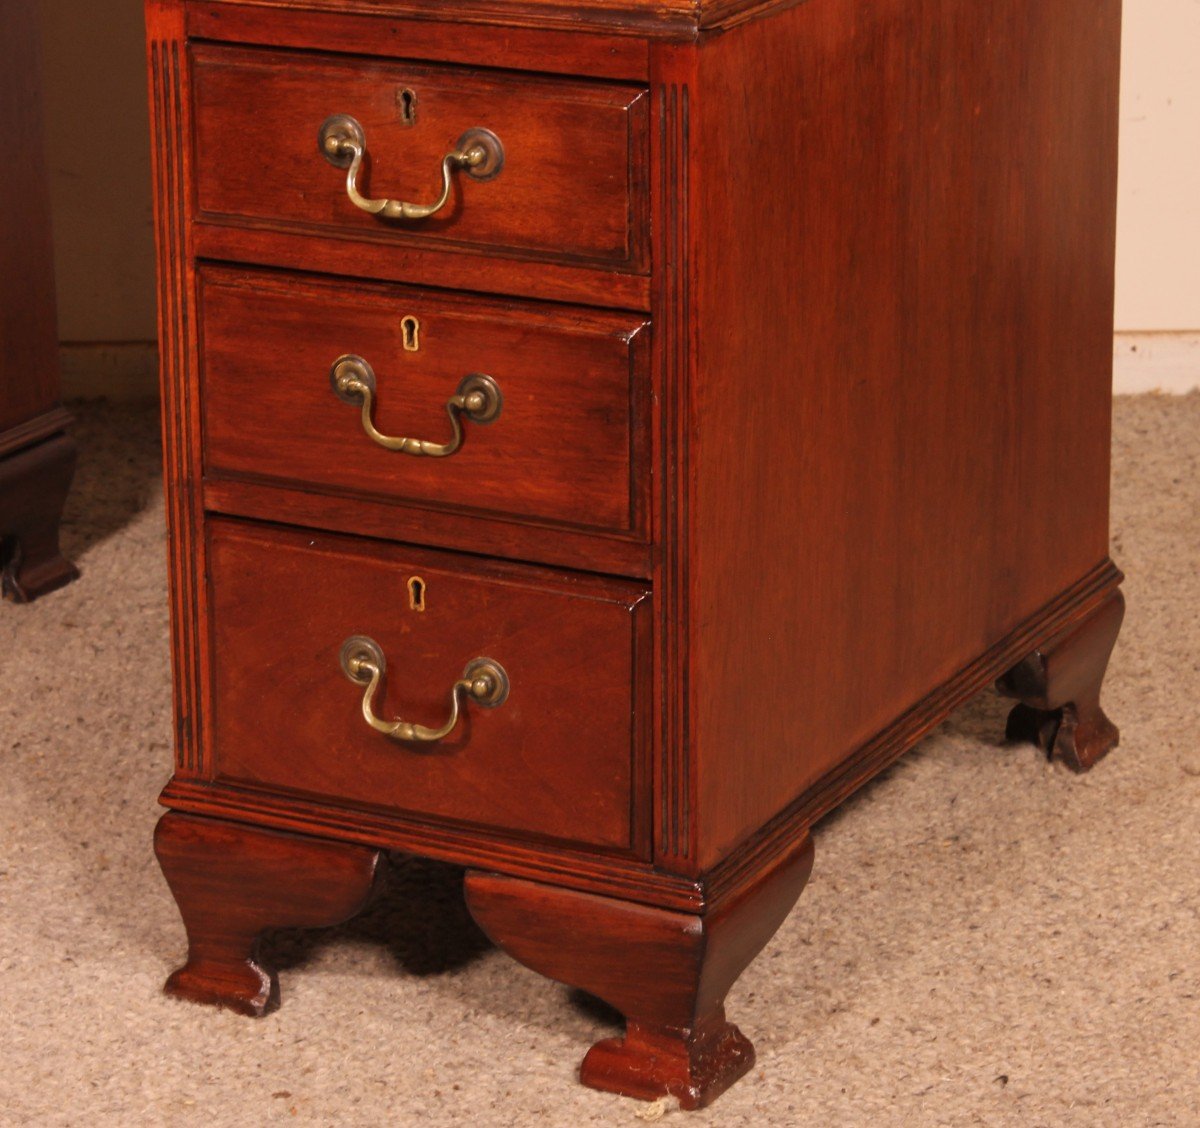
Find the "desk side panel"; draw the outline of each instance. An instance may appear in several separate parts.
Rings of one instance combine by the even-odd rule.
[[[1119,17],[1117,0],[959,0],[922,4],[893,0],[854,4],[815,1],[701,41],[697,107],[698,193],[705,229],[697,275],[698,362],[688,449],[693,472],[691,699],[699,866],[713,864],[905,713],[1105,562],[1107,556]]]

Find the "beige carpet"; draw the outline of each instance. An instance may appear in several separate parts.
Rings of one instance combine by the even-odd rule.
[[[1124,731],[1121,749],[1084,780],[1043,761],[1033,748],[1001,746],[1004,706],[990,694],[975,702],[817,830],[817,869],[795,913],[731,993],[729,1011],[759,1048],[755,1072],[690,1123],[730,1125],[1200,1125],[1200,456],[1200,394],[1183,399],[1141,397],[1117,403],[1113,556],[1127,569],[1128,616],[1108,685],[1107,706]],[[164,999],[159,986],[185,950],[182,929],[149,849],[157,796],[170,762],[163,530],[153,412],[93,405],[80,408],[83,459],[65,536],[84,578],[31,608],[0,605],[0,836],[0,1124],[71,1125],[638,1125],[650,1106],[584,1090],[573,1079],[582,1052],[611,1025],[600,1010],[483,946],[464,918],[453,869],[408,862],[388,900],[367,920],[346,930],[273,941],[284,962],[282,1010],[260,1022]]]

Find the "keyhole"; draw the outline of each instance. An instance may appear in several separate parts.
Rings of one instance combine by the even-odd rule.
[[[412,316],[405,316],[402,321],[403,347],[405,351],[414,352],[419,350],[419,339],[420,325],[418,319]]]
[[[415,91],[409,88],[402,88],[397,95],[397,101],[401,123],[409,127],[415,123],[417,98]]]
[[[408,580],[407,586],[409,595],[410,608],[418,613],[426,610],[425,600],[426,588],[425,582],[420,576],[414,576]]]

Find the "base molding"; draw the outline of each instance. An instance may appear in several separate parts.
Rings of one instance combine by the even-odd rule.
[[[567,850],[554,854],[479,831],[422,823],[376,812],[355,811],[244,789],[225,783],[173,778],[159,800],[172,809],[439,858],[485,870],[655,906],[705,914],[714,910],[791,851],[812,825],[900,757],[954,711],[988,687],[1038,647],[1088,615],[1117,591],[1124,575],[1107,557],[1081,580],[1044,607],[864,745],[706,873],[698,875],[671,874],[631,859],[603,858]]]
[[[1113,359],[1114,371],[1114,394],[1122,395],[1151,393],[1184,394],[1200,389],[1200,332],[1125,332],[1115,334]]]
[[[159,395],[159,355],[157,341],[118,341],[114,342],[65,342],[59,346],[59,360],[63,397],[68,400],[102,398],[127,401],[156,399]]]
[[[1107,557],[1077,583],[1043,607],[978,658],[863,745],[773,819],[759,833],[736,848],[703,877],[706,904],[716,904],[735,891],[774,857],[785,853],[802,833],[903,755],[961,706],[989,687],[1038,647],[1085,619],[1115,594],[1125,576]]]
[[[486,829],[428,822],[398,813],[337,807],[296,796],[284,796],[225,783],[176,777],[167,784],[158,801],[173,810],[242,822],[397,851],[606,895],[646,904],[702,912],[704,905],[700,884],[695,879],[664,872],[639,859],[574,850],[568,846],[510,838]]]

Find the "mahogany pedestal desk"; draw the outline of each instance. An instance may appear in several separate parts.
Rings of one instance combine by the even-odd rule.
[[[791,910],[812,867],[811,825],[992,681],[1017,701],[1009,727],[1084,770],[1117,742],[1098,695],[1123,608],[1107,533],[1119,6],[1114,0],[620,0],[149,0],[178,754],[155,844],[191,943],[169,992],[259,1015],[277,1001],[277,980],[255,952],[264,928],[335,924],[365,904],[388,849],[461,863],[470,911],[497,945],[539,972],[602,997],[627,1017],[626,1036],[594,1045],[581,1066],[584,1084],[644,1098],[673,1093],[688,1108],[707,1103],[752,1066],[752,1044],[724,1015],[726,991]]]

